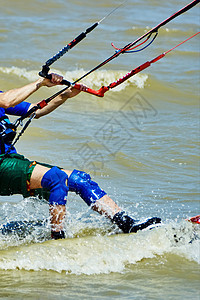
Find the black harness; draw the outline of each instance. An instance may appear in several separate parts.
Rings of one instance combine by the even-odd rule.
[[[5,144],[10,145],[11,145],[16,135],[16,126],[10,122],[8,117],[5,115],[0,118],[0,134],[1,150],[1,154],[5,154]]]

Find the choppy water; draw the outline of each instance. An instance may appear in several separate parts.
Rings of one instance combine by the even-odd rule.
[[[199,299],[199,227],[186,222],[185,218],[199,214],[199,177],[200,173],[199,156],[199,44],[198,36],[171,53],[148,69],[133,77],[117,88],[110,91],[102,99],[86,94],[82,94],[71,100],[49,116],[32,122],[31,126],[23,136],[17,146],[19,152],[30,158],[62,166],[69,169],[78,168],[88,171],[120,206],[126,209],[134,218],[144,218],[155,215],[162,217],[164,225],[154,230],[128,235],[112,235],[115,231],[108,221],[89,210],[79,197],[70,194],[68,200],[68,212],[66,224],[68,239],[60,241],[49,241],[49,232],[48,225],[28,233],[24,237],[12,236],[0,236],[0,297],[10,299],[108,299],[184,299],[188,298]],[[22,1],[0,0],[0,89],[5,90],[23,85],[37,78],[37,74],[44,62],[56,53],[81,32],[108,13],[120,2],[92,1]],[[52,66],[52,70],[62,74],[67,80],[74,80],[114,53],[110,45],[111,42],[120,47],[126,45],[185,5],[186,1],[137,1],[130,0],[105,21],[82,42]],[[153,58],[174,46],[199,30],[199,5],[160,29],[159,36],[152,45],[141,53],[122,55],[82,81],[90,87],[97,88],[116,80],[138,65]],[[0,224],[16,220],[35,220],[48,218],[48,205],[34,200],[23,200],[19,195],[11,197],[1,197]],[[42,89],[30,98],[34,103],[54,93],[57,89]]]

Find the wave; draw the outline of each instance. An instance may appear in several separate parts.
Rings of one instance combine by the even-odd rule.
[[[174,75],[170,70],[164,69],[162,72],[162,77],[157,78],[156,74],[151,75],[144,73],[137,74],[111,90],[110,95],[116,95],[115,104],[123,99],[127,99],[128,95],[133,95],[137,89],[144,94],[143,96],[147,99],[155,102],[157,100],[162,103],[167,102],[172,102],[184,105],[198,105],[198,89],[196,85],[198,77],[197,70],[191,70],[185,71],[185,75],[181,73],[177,78],[177,71]],[[1,90],[5,90],[25,84],[24,80],[31,82],[38,79],[38,71],[34,70],[29,70],[25,68],[17,67],[0,67],[0,72],[1,76],[0,81],[0,86]],[[97,90],[102,86],[106,86],[124,76],[129,71],[119,70],[101,70],[94,72],[80,82],[84,83],[87,86],[96,90]],[[62,75],[66,79],[73,82],[85,74],[88,70],[80,69],[65,72],[57,69],[52,69],[51,71]],[[119,98],[118,94],[119,92],[123,92]],[[188,79],[190,75],[191,80]]]
[[[183,221],[181,224],[173,223],[148,231],[143,231],[136,234],[127,234],[103,235],[99,230],[95,232],[91,227],[86,228],[81,232],[79,232],[79,237],[68,238],[68,239],[56,241],[46,241],[41,243],[27,244],[27,239],[24,245],[19,245],[14,247],[10,247],[0,251],[0,269],[7,270],[21,269],[38,271],[43,270],[49,270],[59,272],[64,272],[67,274],[74,274],[78,275],[83,274],[89,275],[98,274],[108,274],[112,272],[124,272],[127,266],[139,263],[145,259],[152,259],[164,256],[170,261],[174,256],[178,256],[182,259],[200,263],[199,252],[199,244],[200,238],[198,228],[194,229],[192,224]],[[85,237],[85,232],[92,234]],[[4,241],[0,237],[0,244]],[[77,236],[77,231],[73,234]]]
[[[103,85],[108,85],[113,82],[124,76],[128,71],[119,70],[117,71],[104,70],[102,71],[97,71],[91,74],[88,77],[84,79],[84,84],[85,84],[92,88],[99,88]],[[24,78],[29,81],[38,80],[38,71],[34,70],[29,71],[25,68],[11,67],[0,67],[0,73],[4,74],[13,75],[19,78]],[[145,74],[136,74],[135,76],[130,78],[122,84],[112,90],[115,92],[118,92],[125,89],[128,86],[133,85],[141,89],[144,88],[146,82],[149,76]],[[72,82],[78,78],[84,75],[87,71],[82,69],[76,69],[78,70],[64,72],[56,69],[52,69],[51,71],[62,75],[63,77]]]

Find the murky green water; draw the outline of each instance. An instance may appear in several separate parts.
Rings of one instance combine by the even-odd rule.
[[[19,152],[29,158],[62,166],[68,169],[80,168],[90,173],[118,204],[138,219],[156,215],[163,218],[163,226],[151,231],[128,235],[111,235],[115,230],[107,220],[90,211],[79,197],[69,193],[66,226],[68,239],[60,241],[49,241],[49,227],[40,228],[22,238],[14,236],[0,236],[0,298],[5,299],[117,299],[199,299],[199,228],[186,222],[185,218],[199,214],[199,73],[199,37],[197,36],[152,66],[106,94],[102,99],[86,94],[81,94],[68,102],[50,115],[34,121],[18,143],[17,148]],[[45,61],[57,52],[76,36],[115,7],[120,2],[64,1],[16,1],[8,1],[0,0],[0,89],[5,90],[23,85],[35,79]],[[112,54],[111,42],[120,47],[130,42],[185,5],[187,1],[171,1],[164,3],[156,1],[129,1],[106,20],[80,44],[52,66],[52,70],[62,74],[67,80],[74,80]],[[82,81],[92,88],[99,88],[116,80],[138,65],[159,55],[198,31],[199,19],[199,5],[160,29],[160,35],[149,48],[140,53],[123,55]],[[35,199],[23,199],[17,195],[10,197],[1,197],[0,224],[15,220],[31,220],[48,218],[48,205]],[[42,89],[32,96],[30,101],[35,102],[54,93],[58,89]]]

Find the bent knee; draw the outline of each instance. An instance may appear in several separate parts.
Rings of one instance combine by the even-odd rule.
[[[91,180],[91,176],[88,174],[82,171],[74,170],[69,177],[68,182],[69,191],[72,191],[80,195],[82,199],[86,202],[88,206],[90,206],[105,195],[106,195],[105,191],[102,190],[97,183]]]
[[[41,184],[43,188],[45,188],[50,191],[49,203],[52,205],[65,205],[67,200],[68,191],[69,189],[67,185],[66,184],[68,177],[68,175],[63,171],[56,167],[53,167],[45,173],[41,181]]]

